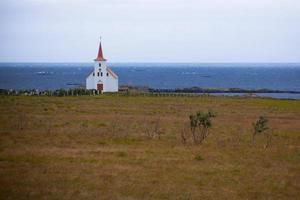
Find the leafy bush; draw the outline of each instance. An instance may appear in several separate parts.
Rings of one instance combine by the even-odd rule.
[[[212,123],[211,119],[217,116],[212,112],[211,111],[205,112],[199,111],[194,115],[190,115],[190,127],[194,143],[197,144],[198,144],[202,143],[205,138],[209,135],[209,129],[211,128],[212,124]]]
[[[268,121],[267,117],[263,116],[260,116],[258,120],[254,123],[253,124],[254,131],[252,137],[252,142],[254,145],[255,141],[255,136],[258,134],[263,134],[264,136],[265,141],[266,139],[266,145],[265,143],[264,148],[267,148],[271,146],[272,144],[272,140],[273,136],[272,131],[267,131],[271,128],[268,127]]]
[[[255,137],[256,135],[264,132],[269,129],[267,125],[268,124],[268,120],[267,117],[263,116],[260,116],[258,120],[254,123],[252,124],[254,129],[253,135],[252,138],[252,142],[254,145],[255,141]]]

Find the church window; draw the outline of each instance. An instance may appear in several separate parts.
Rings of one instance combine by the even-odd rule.
[[[101,76],[103,76],[103,72],[101,72]]]
[[[99,72],[97,74],[99,77]]]
[[[101,63],[99,63],[99,67],[101,67]]]

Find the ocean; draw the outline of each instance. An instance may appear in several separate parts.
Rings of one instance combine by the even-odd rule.
[[[119,85],[146,86],[159,89],[168,89],[198,87],[205,88],[230,88],[253,89],[268,89],[273,90],[296,91],[300,92],[300,64],[294,63],[266,63],[262,64],[258,63],[249,64],[239,63],[214,64],[188,63],[112,63],[108,64],[119,77]],[[0,89],[34,89],[43,90],[64,88],[66,89],[75,87],[84,86],[86,77],[93,68],[93,63],[0,63]],[[283,98],[300,99],[300,94],[277,94],[265,94],[262,96],[269,96],[277,98]],[[223,94],[225,95],[236,95],[234,94]]]

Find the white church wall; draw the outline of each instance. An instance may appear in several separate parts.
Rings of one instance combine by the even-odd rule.
[[[117,92],[118,90],[118,79],[113,78],[109,73],[109,76],[107,77],[106,78],[105,90],[109,92]]]
[[[92,73],[87,77],[86,82],[86,89],[95,89],[95,87],[93,73]]]

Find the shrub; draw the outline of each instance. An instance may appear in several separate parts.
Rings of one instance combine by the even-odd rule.
[[[195,158],[195,160],[201,161],[205,159],[200,155],[196,155]]]
[[[190,115],[190,127],[193,139],[195,144],[199,144],[203,142],[203,141],[209,134],[209,129],[211,128],[212,124],[211,118],[213,118],[217,116],[212,112],[211,111],[205,112],[199,111],[194,115]]]
[[[264,132],[269,129],[267,125],[268,124],[268,120],[267,117],[263,116],[260,116],[258,120],[254,123],[252,124],[253,126],[254,131],[252,137],[252,142],[254,145],[255,141],[255,137],[256,135]]]
[[[252,124],[254,129],[252,137],[252,141],[253,145],[255,143],[255,139],[256,135],[261,134],[265,135],[264,136],[265,141],[266,139],[266,145],[265,143],[264,148],[267,148],[271,146],[273,135],[272,136],[272,131],[267,131],[269,130],[268,123],[268,118],[264,116],[260,116],[258,120],[254,123]]]

